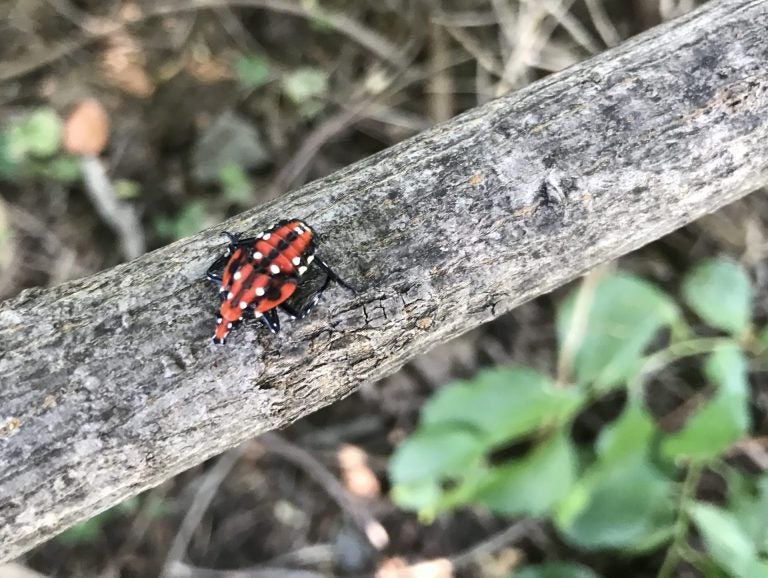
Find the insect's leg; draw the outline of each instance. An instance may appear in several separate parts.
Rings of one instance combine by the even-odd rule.
[[[319,300],[322,294],[327,288],[332,280],[330,276],[327,274],[325,280],[322,286],[308,297],[304,305],[297,309],[285,302],[281,303],[278,307],[289,315],[293,320],[301,319],[307,316]]]
[[[355,289],[338,276],[322,258],[315,254],[314,258],[314,262],[327,274],[328,278],[334,281],[340,285],[344,288],[354,293],[356,292]],[[320,291],[324,290],[327,285],[327,280],[326,283]]]
[[[218,258],[208,269],[205,275],[205,279],[209,280],[215,284],[220,284],[222,280],[222,272],[217,270],[222,268],[226,263],[230,257],[230,253],[228,251],[227,253]]]
[[[279,318],[275,309],[273,309],[263,314],[260,318],[262,322],[268,329],[272,334],[277,334],[280,330],[280,323]]]

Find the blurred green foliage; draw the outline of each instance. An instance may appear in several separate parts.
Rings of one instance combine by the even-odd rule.
[[[192,200],[185,205],[177,214],[172,217],[162,216],[156,217],[153,221],[153,226],[155,234],[160,238],[168,240],[177,240],[197,233],[206,227],[209,211],[206,203],[200,200]]]
[[[139,514],[150,520],[158,519],[169,514],[169,506],[163,497],[148,492],[143,495],[130,497],[111,508],[103,512],[69,528],[57,536],[55,540],[67,546],[92,545],[102,534],[107,524],[119,522],[124,523],[133,519]]]
[[[629,554],[666,548],[665,560],[659,576],[670,577],[681,559],[693,564],[706,575],[726,575],[734,578],[768,576],[768,475],[747,477],[723,461],[725,451],[751,432],[748,365],[750,356],[762,355],[768,343],[752,326],[752,287],[745,269],[726,259],[713,259],[696,266],[683,280],[682,304],[650,282],[622,273],[607,276],[567,297],[556,311],[562,374],[555,379],[525,367],[500,367],[482,371],[472,380],[453,383],[441,389],[425,404],[417,429],[397,449],[389,464],[393,498],[401,507],[417,511],[425,523],[448,510],[467,505],[481,506],[499,515],[549,518],[565,541],[582,550],[614,549]],[[701,365],[702,391],[709,393],[677,432],[664,432],[649,411],[644,400],[644,382],[683,359],[691,365]],[[574,420],[593,403],[620,388],[626,391],[626,402],[618,417],[604,426],[593,444],[576,443],[571,433]],[[727,477],[728,504],[716,505],[697,498],[695,490],[705,466]],[[515,575],[531,578],[595,576],[589,569],[559,563],[527,567]],[[705,323],[709,337],[699,337],[685,314],[686,307]],[[695,527],[703,540],[705,551],[695,551],[688,537]],[[513,458],[497,459],[509,447],[523,448]]]
[[[234,67],[241,85],[250,89],[255,89],[264,85],[270,79],[270,70],[266,61],[258,55],[243,55],[235,61]]]
[[[281,81],[281,87],[284,95],[297,107],[300,114],[307,119],[315,116],[322,110],[323,98],[327,96],[329,88],[329,81],[327,72],[319,68],[309,67],[300,67],[286,74]]]
[[[105,525],[112,521],[131,516],[138,510],[139,504],[139,497],[132,497],[103,512],[69,528],[57,536],[56,540],[66,545],[71,546],[82,544],[90,544],[99,538]]]
[[[61,152],[62,121],[52,108],[42,108],[16,118],[10,125],[0,132],[0,178],[12,180],[26,180],[35,178],[67,183],[80,179],[80,170],[78,162],[71,156]]]
[[[568,563],[554,562],[533,566],[529,566],[514,574],[514,578],[598,578],[596,574],[590,569],[581,565]]]
[[[242,206],[246,206],[252,203],[252,198],[253,186],[245,170],[238,163],[230,162],[220,169],[219,174],[219,179],[224,199],[228,202]]]
[[[11,154],[11,149],[7,132],[0,132],[0,178],[13,178],[16,173],[16,164]]]
[[[117,198],[125,200],[134,199],[140,197],[142,193],[141,185],[136,181],[128,179],[116,179],[113,183],[113,188]]]
[[[19,119],[8,129],[8,143],[10,156],[17,161],[29,156],[38,157],[47,157],[56,153],[60,145],[62,130],[62,122],[54,110],[47,108],[42,108]]]
[[[177,240],[197,233],[213,223],[220,218],[219,213],[220,207],[209,199],[198,198],[190,200],[177,212],[172,215],[162,215],[154,217],[152,223],[154,232],[158,238],[169,241]],[[221,169],[218,174],[222,200],[226,203],[235,205],[239,207],[249,207],[253,201],[253,185],[245,170],[238,163],[230,162]]]

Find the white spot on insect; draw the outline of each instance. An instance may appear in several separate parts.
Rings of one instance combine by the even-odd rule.
[[[262,317],[263,313],[258,311],[255,311],[254,313],[254,317],[257,318],[258,318]]]
[[[227,299],[231,299],[230,300],[234,297],[234,294],[230,291],[227,295]]]
[[[299,266],[301,262],[301,258],[298,256],[297,256],[292,259],[292,261],[293,265],[298,266]]]
[[[260,297],[264,295],[265,293],[265,289],[262,287],[257,287],[255,290],[255,294]]]
[[[305,266],[300,266],[299,268],[298,266],[298,271],[299,275],[303,275],[307,270],[307,267]]]
[[[235,272],[233,276],[234,280],[236,281],[240,279],[242,275],[240,271],[239,270]]]
[[[275,264],[270,265],[270,269],[271,273],[275,274],[279,274],[280,272],[281,271],[279,266]]]
[[[310,254],[307,258],[306,260],[308,264],[311,264],[315,257],[313,254]]]
[[[299,225],[294,228],[295,233],[300,234],[300,235],[304,233],[304,230],[302,226]]]
[[[256,260],[260,260],[263,258],[263,254],[261,252],[257,251],[253,253],[253,258]]]
[[[227,290],[223,287],[222,286],[219,290],[219,293],[222,293],[226,291]]]
[[[227,329],[232,329],[233,325],[233,323],[229,322],[227,324]]]
[[[262,239],[264,240],[268,240],[271,236],[271,234],[269,233],[265,233],[262,235]]]
[[[245,301],[241,301],[239,305],[239,306],[241,309],[245,309],[248,307],[248,303]]]
[[[221,324],[223,320],[222,319],[221,317],[217,317],[217,324]]]

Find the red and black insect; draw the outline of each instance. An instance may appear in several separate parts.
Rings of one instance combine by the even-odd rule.
[[[306,316],[332,281],[349,290],[354,290],[345,282],[316,254],[317,236],[310,226],[298,219],[282,220],[256,237],[241,238],[240,234],[224,233],[229,239],[229,244],[224,254],[213,263],[206,273],[206,278],[218,285],[221,301],[213,343],[223,344],[228,334],[244,320],[258,318],[274,335],[280,331],[280,324],[276,309],[281,309],[293,319],[300,319]],[[313,261],[323,270],[326,276],[322,286],[310,295],[304,305],[297,309],[286,303],[296,290],[300,279]]]

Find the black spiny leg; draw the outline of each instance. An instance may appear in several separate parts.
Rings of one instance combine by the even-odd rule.
[[[314,262],[327,274],[328,278],[334,281],[340,285],[344,288],[354,293],[356,292],[355,289],[338,276],[323,259],[316,255],[315,254]],[[323,287],[320,291],[323,291],[327,285],[327,280]]]
[[[280,330],[280,323],[279,318],[275,309],[273,309],[263,314],[261,318],[262,322],[268,329],[272,334],[277,334]]]
[[[222,280],[222,272],[217,270],[223,267],[231,256],[231,252],[228,250],[225,254],[217,259],[207,270],[204,278],[216,284],[221,284]]]
[[[286,302],[281,303],[279,307],[294,320],[301,319],[307,316],[319,300],[322,294],[327,288],[332,280],[330,275],[326,275],[325,281],[322,286],[308,297],[304,305],[299,308],[298,310]]]
[[[318,302],[324,292],[329,286],[331,281],[336,282],[344,288],[354,293],[357,291],[342,279],[320,258],[315,254],[314,261],[326,274],[325,280],[322,286],[309,296],[304,305],[297,309],[286,302],[284,302],[279,306],[281,310],[288,314],[292,319],[297,320],[306,317]]]

